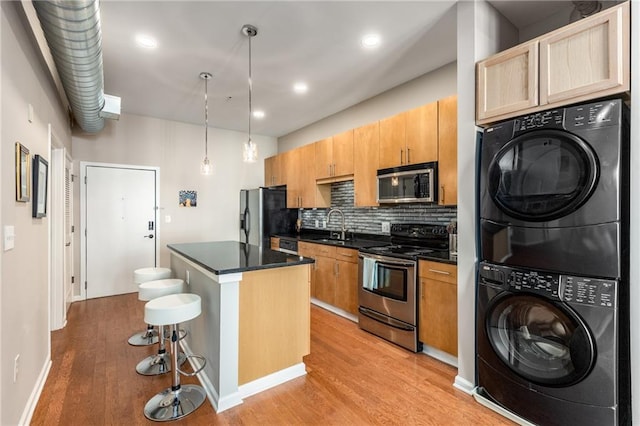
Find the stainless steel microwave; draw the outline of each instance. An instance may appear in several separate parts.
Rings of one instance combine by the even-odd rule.
[[[437,201],[437,162],[429,162],[377,170],[377,200],[379,204],[390,203],[412,203],[421,202],[432,203]]]

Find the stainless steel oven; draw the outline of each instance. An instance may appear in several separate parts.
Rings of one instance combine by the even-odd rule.
[[[415,352],[420,351],[417,332],[416,261],[366,253],[359,253],[359,327]]]

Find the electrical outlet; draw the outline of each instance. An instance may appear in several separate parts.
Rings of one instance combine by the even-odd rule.
[[[381,222],[381,227],[382,232],[390,232],[390,222]]]
[[[322,227],[324,228],[328,227],[327,226],[326,220],[323,220],[322,223]]]
[[[315,222],[315,228],[318,228],[319,226],[319,220],[316,219]]]
[[[185,283],[188,285],[190,285],[190,272],[191,271],[187,270],[186,271]]]
[[[19,369],[19,360],[20,356],[18,353],[14,359],[14,364],[13,379],[13,383],[16,383],[17,381]]]

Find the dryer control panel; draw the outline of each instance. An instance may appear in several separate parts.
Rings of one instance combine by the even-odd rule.
[[[509,267],[491,264],[486,262],[480,262],[479,279],[481,284],[515,292],[527,292],[541,295],[547,298],[574,304],[579,304],[610,308],[617,308],[617,281],[597,278],[571,276],[554,273]]]

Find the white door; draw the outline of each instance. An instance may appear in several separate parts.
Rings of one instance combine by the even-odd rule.
[[[66,154],[65,158],[64,179],[65,190],[64,211],[64,244],[65,242],[64,252],[64,317],[66,321],[66,313],[73,299],[73,290],[74,278],[73,273],[73,234],[74,230],[73,225],[73,175],[72,162],[70,157]]]
[[[133,271],[138,268],[156,266],[156,169],[130,168],[114,166],[88,165],[85,172],[86,208],[86,276],[85,282],[86,299],[135,292],[137,288],[132,279]]]

